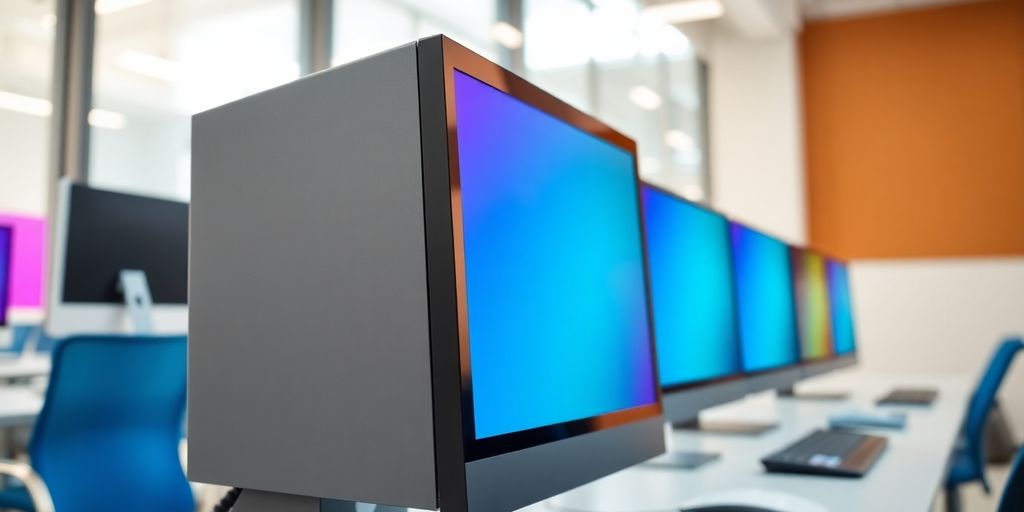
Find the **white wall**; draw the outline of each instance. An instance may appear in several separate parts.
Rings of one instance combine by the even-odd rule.
[[[47,185],[49,117],[38,117],[6,110],[0,110],[0,170],[0,212],[39,216],[45,216],[47,212],[48,189]]]
[[[712,204],[718,209],[738,219],[795,243],[806,242],[802,121],[797,36],[793,29],[777,37],[752,39],[742,35],[726,23],[718,23],[706,32],[703,42],[710,69],[709,88]]]
[[[865,370],[889,373],[980,374],[996,344],[1009,334],[1024,335],[1024,256],[1015,258],[858,261],[852,265],[852,285],[858,333],[860,364]],[[1024,355],[1020,355],[1003,386],[1003,405],[1018,435],[1024,434]]]

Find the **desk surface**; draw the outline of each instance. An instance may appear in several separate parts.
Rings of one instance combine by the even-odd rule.
[[[32,424],[42,408],[44,397],[39,391],[23,386],[0,387],[0,427],[28,426]]]
[[[944,478],[948,456],[955,442],[965,410],[973,379],[955,376],[911,377],[872,376],[854,370],[819,377],[799,387],[808,390],[849,390],[852,396],[845,401],[822,401],[776,398],[770,395],[745,400],[708,411],[714,419],[745,417],[749,420],[762,420],[775,415],[781,426],[758,437],[744,437],[686,432],[673,432],[670,443],[677,450],[719,452],[722,458],[695,470],[662,469],[640,464],[540,504],[522,510],[533,512],[564,510],[601,512],[670,511],[703,494],[731,489],[752,488],[786,492],[813,500],[833,512],[876,510],[928,510]],[[909,409],[907,429],[884,433],[889,439],[888,449],[863,479],[850,479],[765,473],[759,461],[763,456],[778,450],[818,428],[827,427],[827,415],[837,411],[872,408],[874,400],[892,388],[900,386],[931,386],[940,389],[940,396],[930,408]]]
[[[0,380],[6,380],[37,377],[45,376],[49,374],[51,366],[51,359],[48,353],[44,355],[38,355],[10,357],[0,357]]]

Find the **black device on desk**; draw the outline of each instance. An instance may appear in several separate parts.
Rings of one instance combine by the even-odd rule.
[[[930,406],[938,396],[938,390],[927,388],[897,388],[892,391],[877,401],[877,405],[902,405],[925,406]]]
[[[887,446],[887,439],[883,437],[835,431],[817,430],[802,439],[780,451],[763,458],[761,462],[769,472],[799,473],[825,476],[862,477],[872,466]]]

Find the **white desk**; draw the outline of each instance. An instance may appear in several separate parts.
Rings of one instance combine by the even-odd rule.
[[[25,387],[9,387],[0,387],[0,428],[6,428],[32,425],[43,406],[44,398],[42,394],[35,390]]]
[[[720,452],[722,458],[696,470],[663,469],[642,465],[625,470],[540,504],[522,510],[533,512],[564,510],[602,512],[669,511],[696,497],[710,492],[741,488],[755,488],[782,491],[813,500],[833,512],[883,510],[928,511],[936,492],[943,482],[948,456],[955,442],[973,384],[973,377],[893,377],[865,375],[854,370],[820,377],[803,385],[799,389],[831,390],[844,389],[852,392],[850,399],[841,402],[768,398],[769,408],[776,411],[780,426],[756,438],[674,431],[670,440],[676,449]],[[888,448],[864,479],[851,479],[766,473],[758,460],[764,456],[780,449],[815,429],[827,427],[827,416],[833,412],[857,408],[871,408],[876,398],[896,386],[934,386],[940,390],[940,396],[930,408],[909,409],[907,429],[880,434],[889,436]],[[745,417],[763,420],[765,406],[740,402],[710,411],[713,418]]]
[[[37,355],[0,358],[0,381],[8,381],[16,379],[20,379],[47,376],[50,373],[51,361],[49,354]]]

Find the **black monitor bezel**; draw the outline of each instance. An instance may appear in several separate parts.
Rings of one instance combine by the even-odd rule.
[[[647,262],[640,180],[637,167],[637,155],[635,142],[605,124],[565,103],[509,71],[447,38],[441,37],[444,106],[447,140],[447,159],[451,220],[450,224],[454,269],[459,372],[461,387],[462,437],[465,462],[470,462],[652,418],[662,414],[661,392],[658,375]],[[633,173],[644,266],[645,294],[652,358],[655,399],[653,403],[610,412],[597,416],[480,439],[475,436],[469,350],[465,273],[462,245],[461,203],[454,90],[454,74],[456,70],[483,82],[545,113],[628,152],[633,156]]]
[[[738,304],[736,294],[736,283],[733,256],[734,249],[731,240],[730,225],[732,221],[724,214],[702,204],[689,200],[674,192],[663,187],[647,182],[643,182],[641,189],[648,188],[654,191],[668,196],[682,203],[721,218],[725,223],[725,234],[729,260],[730,284],[731,288],[730,295],[733,307],[733,313],[732,317],[735,334],[734,341],[736,349],[736,360],[738,371],[731,374],[674,384],[666,386],[662,384],[662,392],[665,394],[683,392],[721,383],[743,380],[749,374],[743,370],[742,341],[738,316]],[[656,313],[652,299],[652,312],[656,318]],[[647,266],[650,268],[650,261]]]
[[[799,320],[797,316],[797,308],[795,302],[795,290],[793,284],[793,272],[790,251],[794,246],[778,237],[763,230],[735,220],[730,220],[730,241],[732,245],[732,227],[737,226],[751,231],[780,243],[786,247],[786,263],[789,272],[790,292],[790,301],[792,305],[794,330],[795,334],[792,341],[796,355],[796,361],[788,364],[755,370],[747,370],[743,364],[746,377],[759,376],[801,368],[805,365],[801,360],[801,354],[799,328]],[[735,295],[737,310],[737,321],[742,324],[740,318],[742,314],[739,308],[739,281],[738,276],[734,275]],[[741,327],[740,331],[741,345],[743,342],[743,333]],[[733,259],[734,273],[736,264],[735,253]]]

